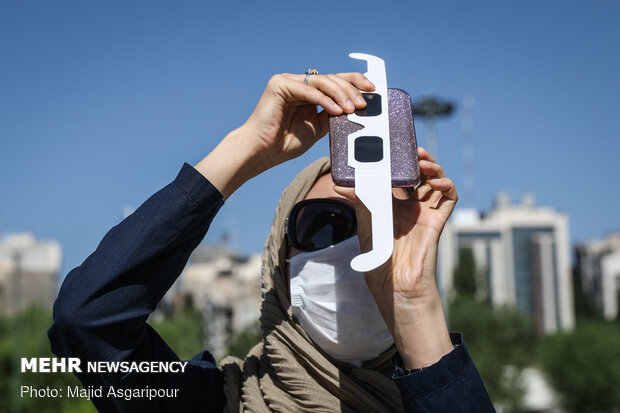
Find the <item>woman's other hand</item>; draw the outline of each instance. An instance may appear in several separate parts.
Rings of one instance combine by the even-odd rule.
[[[454,184],[445,174],[442,168],[426,150],[418,148],[419,162],[422,179],[420,186],[410,196],[406,190],[398,188],[393,189],[394,237],[394,248],[392,256],[385,264],[366,274],[366,281],[385,320],[392,333],[406,368],[418,368],[433,364],[452,349],[441,300],[436,283],[436,266],[438,242],[444,226],[455,207],[458,197]],[[362,251],[369,251],[371,243],[370,213],[349,188],[335,187],[336,191],[350,200],[355,206],[358,218],[358,233]]]
[[[277,74],[270,79],[255,109],[244,125],[230,133],[218,146],[218,147],[195,167],[220,190],[225,199],[246,181],[270,168],[302,154],[328,132],[328,114],[337,115],[364,108],[366,104],[360,91],[373,91],[375,86],[361,73],[342,73],[340,74],[318,75],[308,75],[308,84],[304,84],[305,74]],[[323,107],[324,111],[318,112],[318,105]]]

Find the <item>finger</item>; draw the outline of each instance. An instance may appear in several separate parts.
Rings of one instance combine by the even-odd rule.
[[[304,136],[310,136],[307,141],[304,138],[304,142],[312,146],[321,138],[327,134],[329,126],[328,117],[328,113],[324,110],[317,114],[317,107],[310,104],[302,105],[297,109],[299,117],[308,130],[308,134]]]
[[[429,184],[433,189],[442,193],[443,197],[456,202],[458,199],[458,195],[454,184],[452,180],[443,176],[442,178],[438,178],[432,179],[428,181]]]
[[[393,199],[398,200],[408,200],[412,198],[414,191],[412,187],[402,187],[397,188],[392,188],[392,193]]]
[[[327,75],[323,76],[320,76],[315,79],[313,86],[317,87],[321,91],[331,97],[344,109],[349,113],[352,113],[356,108],[355,99],[358,94],[361,99],[361,93],[354,87],[351,84],[332,75]]]
[[[334,188],[334,191],[350,200],[351,201],[355,200],[359,201],[357,198],[353,187],[345,187],[338,185],[334,185],[333,190]]]
[[[430,178],[439,178],[446,177],[442,167],[437,163],[425,160],[420,160],[419,163],[420,172]]]
[[[419,159],[427,160],[431,162],[436,162],[436,160],[434,158],[428,151],[421,147],[418,147],[418,155]]]
[[[358,198],[355,193],[355,189],[351,187],[344,187],[335,184],[333,188],[335,192],[344,197],[357,209],[363,210],[367,210],[363,203]]]
[[[318,114],[318,131],[315,137],[316,137],[317,140],[324,136],[328,133],[329,129],[329,124],[328,115],[327,111],[324,110],[319,113]]]
[[[333,189],[335,192],[344,197],[352,204],[356,211],[358,218],[358,222],[360,218],[368,219],[368,222],[370,222],[370,212],[357,196],[354,188],[345,187],[334,185]]]
[[[375,87],[373,83],[365,76],[361,73],[357,72],[352,72],[350,73],[339,73],[335,75],[345,80],[361,90],[368,91],[374,91]]]
[[[433,193],[435,192],[431,186],[427,183],[421,185],[416,189],[415,194],[415,199],[420,202],[424,202],[428,201]]]
[[[331,98],[347,113],[351,113],[355,110],[355,106],[352,99],[351,100],[346,86],[339,82],[337,82],[328,75],[315,75],[308,78],[308,85],[316,88]]]
[[[362,247],[367,246],[372,237],[371,226],[371,216],[370,212],[366,207],[359,199],[356,195],[354,188],[351,188],[334,185],[333,189],[335,192],[344,197],[354,206],[357,218],[358,234]]]
[[[339,73],[335,75],[343,79],[357,88],[364,91],[374,91],[375,87],[373,83],[361,73],[357,72],[351,72],[349,73]],[[304,74],[290,74],[286,73],[282,75],[289,77],[294,80],[303,82],[307,76]],[[314,77],[319,76],[326,76],[324,75],[312,75],[308,77],[308,82],[312,81]]]
[[[367,104],[360,91],[360,90],[351,83],[343,78],[336,75],[326,75],[336,83],[347,93],[348,97],[348,101],[352,103],[355,109],[361,109],[366,108]]]
[[[366,91],[370,91],[374,90],[374,85],[365,76],[360,73],[343,73],[336,75],[331,74],[325,75],[312,75],[307,77],[307,84],[317,88],[335,100],[348,113],[352,113],[356,108],[361,109],[366,108],[366,103],[361,94],[360,89]],[[284,74],[287,78],[301,82],[305,81],[307,75],[293,74]]]
[[[276,93],[280,92],[283,93],[285,100],[289,101],[294,100],[308,102],[313,104],[322,106],[329,114],[335,115],[339,115],[343,113],[343,109],[331,98],[316,88],[307,85],[302,82],[298,82],[284,75],[274,75],[269,83],[271,87]]]
[[[341,83],[336,81],[331,75],[313,75],[308,77],[307,85],[318,89],[331,98],[347,113],[352,113],[355,109],[354,101],[350,97],[350,93],[347,87]],[[306,84],[304,81],[306,75],[288,74],[283,74],[286,78]]]

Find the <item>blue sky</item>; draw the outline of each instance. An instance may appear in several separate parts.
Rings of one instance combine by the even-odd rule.
[[[120,221],[124,206],[136,206],[173,179],[184,162],[197,163],[231,130],[245,122],[271,74],[282,72],[301,73],[311,66],[325,72],[364,71],[363,64],[347,57],[353,51],[375,54],[386,59],[389,85],[407,90],[414,97],[436,94],[459,104],[465,96],[474,96],[475,188],[474,206],[488,210],[497,191],[508,191],[515,201],[525,192],[533,192],[538,203],[568,212],[573,243],[599,237],[620,227],[620,170],[617,159],[620,154],[620,34],[618,2],[531,1],[515,2],[471,1],[419,2],[313,2],[85,1],[8,1],[0,3],[0,234],[30,230],[39,238],[60,240],[64,250],[63,274],[83,261],[107,231]],[[281,191],[301,168],[317,157],[329,154],[326,138],[305,155],[251,180],[234,195],[216,217],[205,242],[216,242],[224,231],[232,232],[232,245],[245,253],[261,251]],[[440,161],[463,195],[462,110],[438,124]],[[424,145],[424,122],[416,121],[419,140]]]

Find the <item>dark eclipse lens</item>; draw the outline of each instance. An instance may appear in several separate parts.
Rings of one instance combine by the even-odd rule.
[[[362,93],[362,95],[365,100],[367,104],[366,108],[356,110],[355,113],[356,115],[365,117],[376,116],[380,115],[382,112],[381,96],[379,94],[371,93]]]
[[[380,162],[383,158],[383,139],[377,136],[360,136],[355,139],[354,144],[354,158],[359,162]]]
[[[308,200],[298,204],[294,208],[290,217],[295,222],[289,222],[289,236],[292,236],[291,243],[300,250],[311,251],[325,248],[340,242],[354,235],[356,227],[355,211],[350,206],[342,202],[333,200]]]

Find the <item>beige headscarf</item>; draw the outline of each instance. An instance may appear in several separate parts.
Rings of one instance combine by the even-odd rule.
[[[403,408],[399,391],[391,378],[393,370],[390,359],[396,350],[394,345],[375,359],[367,361],[359,369],[335,360],[318,348],[292,316],[285,259],[286,255],[285,225],[287,216],[294,205],[305,197],[317,178],[330,169],[329,158],[321,158],[304,169],[284,191],[277,207],[274,220],[266,242],[262,265],[262,303],[260,320],[263,340],[252,349],[244,361],[233,357],[222,359],[221,366],[225,374],[225,391],[228,412],[402,412]]]

